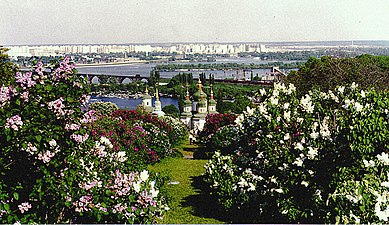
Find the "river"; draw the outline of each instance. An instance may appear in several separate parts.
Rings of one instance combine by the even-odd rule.
[[[142,102],[142,98],[135,99],[133,98],[128,98],[108,97],[103,97],[91,96],[89,103],[96,102],[96,101],[109,102],[115,103],[120,109],[129,109],[131,110],[136,109],[137,105],[141,104]],[[162,108],[168,105],[173,104],[178,110],[178,100],[173,98],[161,97],[160,98]],[[153,98],[152,102],[153,106],[156,98]]]
[[[79,73],[88,74],[97,74],[120,75],[134,75],[138,74],[141,76],[148,77],[153,68],[160,63],[135,63],[133,64],[120,65],[100,66],[94,66],[77,68]],[[179,71],[160,71],[161,78],[171,78],[176,75],[180,72],[188,72],[193,74],[193,77],[197,78],[199,74],[204,72],[206,75],[213,74],[217,79],[232,78],[241,79],[246,78],[250,78],[251,74],[250,72],[245,72],[241,70],[186,70],[186,71],[183,70]],[[278,61],[266,61],[255,58],[217,58],[215,62],[168,62],[174,64],[195,64],[230,63],[240,63],[248,64],[252,63],[257,64],[265,64],[273,62],[280,62]],[[254,76],[258,75],[259,77],[270,74],[270,69],[252,69]],[[290,63],[295,61],[281,61],[285,63]],[[289,70],[283,70],[286,72],[290,72],[290,68]]]

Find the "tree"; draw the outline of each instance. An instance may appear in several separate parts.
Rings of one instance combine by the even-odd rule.
[[[6,53],[9,49],[4,48],[0,48],[0,86],[3,85],[9,85],[14,79],[14,77],[18,69],[18,66],[9,61],[8,55]]]
[[[313,88],[318,88],[324,91],[331,89],[335,89],[337,85],[348,85],[354,82],[364,89],[373,88],[381,90],[389,89],[389,56],[382,56],[362,55],[355,58],[334,58],[326,56],[319,59],[315,58],[310,58],[304,65],[300,67],[298,71],[292,71],[285,79],[286,82],[295,84],[298,94],[304,94]]]
[[[169,104],[171,105],[168,105],[162,108],[162,111],[165,112],[166,115],[168,115],[178,118],[179,114],[179,112],[177,108],[173,104]]]

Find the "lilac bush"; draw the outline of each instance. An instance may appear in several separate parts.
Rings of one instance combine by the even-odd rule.
[[[114,149],[112,144],[106,136],[93,136],[89,129],[91,123],[97,120],[94,110],[83,112],[80,108],[88,102],[87,78],[77,75],[72,63],[66,58],[57,65],[53,65],[51,70],[43,67],[42,63],[38,63],[32,72],[19,73],[15,74],[15,82],[9,86],[1,85],[0,91],[0,223],[73,223],[80,222],[97,223],[153,223],[168,209],[159,193],[157,179],[153,174],[149,174],[146,170],[134,171],[127,167],[125,162],[129,159],[128,153]]]
[[[313,90],[301,98],[296,98],[294,85],[275,84],[274,89],[269,91],[261,90],[262,101],[255,109],[249,109],[236,119],[237,133],[235,139],[235,150],[228,155],[216,154],[206,166],[205,177],[211,188],[213,194],[217,195],[221,204],[228,209],[238,209],[250,205],[257,211],[254,215],[257,222],[328,223],[386,223],[389,218],[388,186],[389,142],[389,96],[387,92],[377,92],[373,90],[360,90],[355,83],[347,87],[339,87],[333,91],[323,92]],[[232,143],[231,139],[225,143]]]

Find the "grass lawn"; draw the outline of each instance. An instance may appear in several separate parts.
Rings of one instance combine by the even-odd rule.
[[[193,152],[197,149],[197,145],[190,145],[182,144],[179,150],[183,155],[183,157],[169,158],[165,159],[154,165],[149,167],[150,170],[170,177],[170,181],[174,184],[166,184],[164,188],[168,197],[170,210],[165,215],[161,222],[166,224],[173,223],[185,224],[192,223],[199,224],[214,223],[226,223],[215,218],[222,218],[222,217],[214,201],[209,196],[204,194],[201,190],[204,190],[205,185],[202,180],[202,175],[204,172],[204,166],[207,160],[201,159],[191,159],[193,156]]]

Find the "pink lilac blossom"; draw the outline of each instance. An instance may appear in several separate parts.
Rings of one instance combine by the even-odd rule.
[[[84,104],[88,103],[91,97],[91,96],[83,94],[84,95],[82,95],[80,100],[81,104],[86,105]]]
[[[6,123],[5,128],[11,128],[16,131],[20,130],[19,129],[23,124],[23,123],[20,116],[19,115],[15,115],[15,116],[6,119]]]
[[[0,90],[0,106],[4,106],[11,98],[14,91],[13,92],[12,87],[1,87]]]
[[[26,102],[28,102],[29,97],[29,93],[30,92],[26,91],[22,93],[21,98]]]
[[[98,119],[97,118],[95,115],[95,111],[93,110],[89,110],[91,111],[86,112],[83,117],[80,121],[82,123],[90,123]]]
[[[81,125],[73,124],[66,124],[65,127],[66,130],[79,130],[80,126]]]
[[[65,111],[62,109],[66,106],[63,104],[63,100],[64,101],[62,97],[54,101],[49,102],[48,104],[48,108],[58,115],[56,116],[63,115],[61,116],[65,115]]]
[[[37,151],[37,148],[36,147],[32,145],[33,144],[29,142],[27,145],[27,148],[25,149],[21,149],[27,152],[32,155]]]
[[[18,205],[18,207],[22,214],[32,208],[31,204],[27,202],[23,202],[25,203],[20,203],[22,204]]]
[[[73,202],[73,204],[76,208],[75,209],[76,212],[83,212],[90,211],[89,204],[93,203],[92,202],[92,196],[83,196],[77,201]]]
[[[73,70],[74,66],[75,65],[69,64],[69,57],[65,57],[65,59],[61,62],[59,66],[53,73],[53,79],[56,80],[63,79],[67,79],[67,75],[69,74],[73,74]]]
[[[43,70],[44,72],[43,63],[41,61],[37,63],[37,69],[36,67],[35,71],[38,75],[43,76]]]
[[[97,185],[97,187],[101,187],[102,186],[102,182],[100,181],[91,181],[93,182],[88,182],[80,184],[79,183],[79,187],[86,190],[90,190],[91,189]]]
[[[88,139],[89,135],[87,134],[83,135],[77,134],[72,134],[70,137],[74,140],[79,143],[83,143]]]
[[[48,151],[46,151],[43,155],[42,152],[39,152],[38,155],[37,159],[38,157],[38,159],[44,161],[42,162],[46,163],[50,162],[51,158],[54,157],[55,153]]]
[[[29,88],[35,85],[36,85],[36,83],[32,78],[32,72],[27,72],[24,74],[17,72],[15,78],[16,78],[16,82],[21,84],[20,85],[24,88],[23,89]]]

